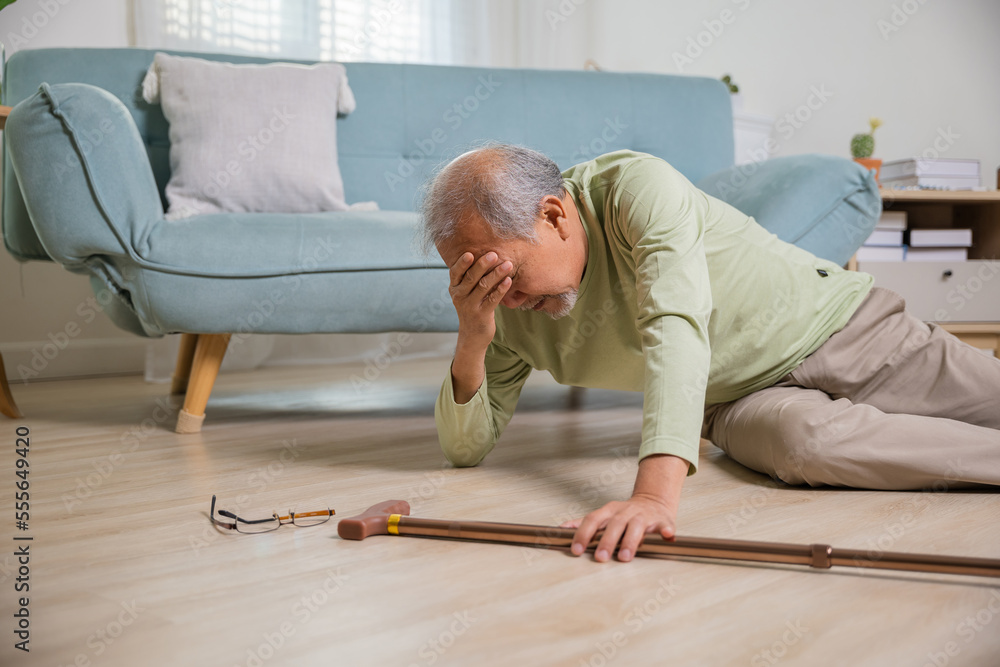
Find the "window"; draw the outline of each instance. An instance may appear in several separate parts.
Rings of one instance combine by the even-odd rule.
[[[475,12],[459,11],[448,0],[148,0],[136,3],[134,15],[138,46],[179,50],[224,52],[312,60],[415,62],[446,64],[462,63],[463,58],[456,50],[456,45],[468,41],[454,35],[467,35]]]

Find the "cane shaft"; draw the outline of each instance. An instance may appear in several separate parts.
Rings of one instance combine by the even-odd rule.
[[[874,557],[864,550],[836,549],[827,545],[816,544],[808,545],[740,540],[677,537],[670,540],[651,534],[645,536],[635,556],[666,555],[805,565],[817,568],[839,566],[1000,577],[1000,560],[993,559],[893,552],[881,552]],[[473,541],[483,541],[539,547],[570,547],[576,529],[524,524],[426,519],[392,514],[393,534]],[[603,533],[598,531],[588,546],[588,550],[595,549]]]

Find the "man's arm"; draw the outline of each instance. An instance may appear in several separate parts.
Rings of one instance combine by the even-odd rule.
[[[498,263],[497,253],[490,252],[477,259],[470,253],[464,253],[450,269],[450,292],[459,317],[459,333],[455,356],[435,406],[435,419],[443,452],[454,466],[470,466],[478,464],[490,451],[511,417],[522,386],[530,371],[530,367],[508,350],[492,342],[496,332],[495,311],[510,285],[511,262]]]
[[[531,371],[530,366],[504,347],[494,343],[489,346],[483,362],[473,359],[473,363],[482,363],[481,372],[483,379],[464,403],[459,397],[460,381],[455,374],[461,360],[458,349],[449,374],[443,382],[435,408],[435,420],[443,453],[452,464],[459,467],[476,465],[490,452],[512,416],[524,383]]]
[[[622,541],[619,560],[630,560],[644,532],[659,532],[666,537],[672,537],[683,474],[692,474],[696,469],[711,353],[707,327],[713,306],[704,245],[704,233],[707,222],[707,198],[664,161],[646,158],[628,166],[628,176],[621,179],[613,222],[617,235],[627,241],[635,269],[638,312],[637,325],[642,338],[645,367],[643,423],[639,473],[633,495],[628,501],[609,503],[580,521],[574,538],[574,553],[590,542],[596,529],[606,528],[598,550],[606,552],[596,560],[607,560],[620,537]]]

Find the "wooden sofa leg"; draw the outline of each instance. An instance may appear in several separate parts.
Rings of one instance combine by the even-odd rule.
[[[577,410],[581,407],[583,400],[585,388],[577,386],[571,386],[569,390],[568,405],[568,409],[573,410]]]
[[[200,432],[205,416],[205,409],[230,339],[230,334],[200,334],[197,341],[184,405],[179,414],[175,432],[180,433],[195,433]]]
[[[174,373],[172,378],[171,395],[182,395],[186,393],[199,334],[184,333],[182,336]]]
[[[2,355],[0,355],[0,413],[12,419],[21,419],[23,415],[17,406],[10,391],[9,385],[7,380],[3,363]]]

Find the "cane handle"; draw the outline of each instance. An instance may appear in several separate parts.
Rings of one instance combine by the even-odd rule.
[[[391,515],[409,515],[410,509],[408,502],[401,500],[390,500],[374,505],[361,514],[340,520],[338,527],[338,533],[341,538],[351,540],[362,540],[373,535],[390,534],[389,520]],[[393,534],[399,534],[397,529]],[[398,526],[398,517],[395,522]]]

